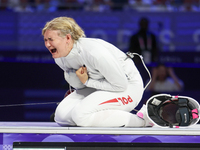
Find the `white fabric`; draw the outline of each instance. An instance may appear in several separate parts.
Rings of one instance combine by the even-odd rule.
[[[55,59],[55,62],[63,69],[65,73],[65,77],[66,81],[72,85],[77,90],[65,98],[58,106],[55,113],[55,121],[61,125],[95,126],[119,127],[120,126],[144,126],[144,121],[135,115],[130,113],[128,113],[137,106],[141,99],[144,91],[142,78],[139,73],[132,60],[127,58],[126,54],[121,51],[117,48],[111,44],[99,39],[84,38],[80,38],[74,46],[70,53],[65,57]],[[75,71],[85,64],[87,68],[89,79],[85,85],[82,84],[76,76]],[[109,99],[113,101],[108,103]]]
[[[86,87],[79,79],[77,75],[76,74],[76,70],[70,69],[69,70],[64,72],[64,77],[67,82],[73,87],[77,89],[81,89],[85,87]]]
[[[127,78],[131,78],[133,82],[138,82],[139,75],[139,73],[131,59],[126,59],[127,55],[114,46],[102,40],[98,39],[80,38],[74,46],[70,53],[65,57],[55,59],[55,61],[67,74],[71,70],[75,70],[75,71],[84,65],[86,66],[88,71],[89,79],[87,83],[87,87],[90,87],[103,90],[110,91],[124,91],[128,84]],[[73,82],[80,82],[77,77],[77,80],[73,80]],[[82,87],[73,87],[78,89]]]
[[[100,126],[109,127],[130,126],[134,127],[143,126],[144,122],[137,116],[133,114],[128,113],[137,106],[141,99],[143,92],[143,88],[141,84],[137,84],[135,85],[129,85],[126,91],[122,92],[113,92],[101,91],[90,88],[86,88],[79,90],[75,91],[66,97],[58,106],[55,113],[55,120],[58,124],[63,125],[68,125],[89,126]],[[115,101],[108,103],[103,104],[101,103],[116,99]],[[128,99],[129,95],[132,100]]]

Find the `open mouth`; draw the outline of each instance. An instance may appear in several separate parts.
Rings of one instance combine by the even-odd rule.
[[[51,53],[56,53],[57,49],[51,49],[51,51],[50,49]]]

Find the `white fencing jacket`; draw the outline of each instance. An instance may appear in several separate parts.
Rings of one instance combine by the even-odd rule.
[[[69,54],[65,57],[55,58],[55,61],[58,66],[64,70],[65,79],[70,85],[76,89],[80,89],[85,87],[89,87],[101,90],[110,91],[123,91],[127,89],[128,84],[133,83],[138,81],[141,77],[139,73],[132,60],[127,58],[126,54],[113,45],[105,41],[100,39],[88,38],[81,38],[76,42],[75,42],[72,49]],[[84,64],[87,68],[88,76],[89,76],[88,81],[84,84],[80,81],[75,72],[76,70],[83,66]]]

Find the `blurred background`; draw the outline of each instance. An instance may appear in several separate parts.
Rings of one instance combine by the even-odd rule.
[[[129,51],[131,46],[131,37],[140,30],[140,19],[145,17],[148,21],[148,33],[154,34],[156,45],[156,60],[145,61],[147,66],[151,72],[160,63],[164,64],[168,67],[172,68],[175,75],[181,82],[182,87],[178,90],[172,91],[158,91],[146,90],[143,98],[139,106],[155,93],[169,93],[175,95],[188,96],[200,101],[200,29],[200,0],[0,0],[0,121],[50,121],[50,117],[57,105],[56,103],[62,100],[66,91],[70,88],[64,79],[63,72],[54,62],[51,55],[45,47],[41,31],[46,22],[56,17],[63,16],[73,17],[85,32],[87,37],[100,38],[105,40],[113,44],[125,52]],[[145,84],[149,77],[138,62],[138,67],[141,67],[141,72]],[[147,43],[145,47],[153,47],[149,43],[154,39],[146,37],[143,44]],[[4,106],[12,104],[27,104],[33,103],[36,105],[16,106]],[[48,103],[51,102],[56,102],[52,104],[41,104],[37,105],[37,103]],[[139,40],[140,48],[142,47],[141,40]]]

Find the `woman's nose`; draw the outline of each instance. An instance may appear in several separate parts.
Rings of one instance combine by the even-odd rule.
[[[50,43],[51,42],[47,41],[46,40],[45,45],[48,49],[50,47]]]

